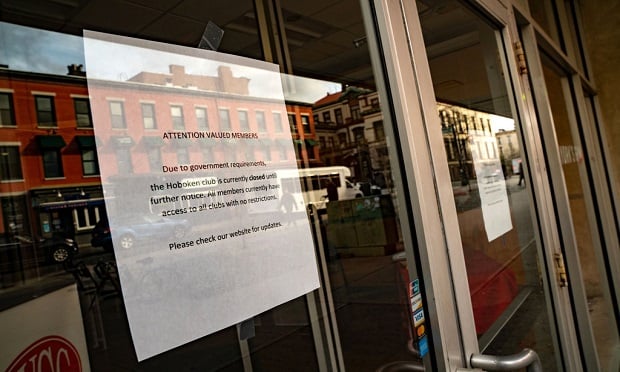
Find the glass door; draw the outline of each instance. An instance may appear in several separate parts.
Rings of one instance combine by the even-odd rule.
[[[528,174],[531,162],[523,145],[523,123],[516,114],[502,34],[485,19],[456,1],[444,1],[439,4],[421,3],[420,19],[436,100],[436,110],[439,118],[459,228],[451,230],[460,232],[472,313],[480,352],[492,355],[506,355],[518,353],[525,347],[533,349],[538,353],[545,370],[561,370],[561,366],[549,290],[541,264],[543,246],[537,238]]]

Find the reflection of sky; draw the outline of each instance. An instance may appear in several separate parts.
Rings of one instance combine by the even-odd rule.
[[[90,66],[86,66],[83,39],[76,36],[42,30],[0,22],[0,64],[4,64],[15,70],[65,75],[69,64],[83,64],[90,77],[95,77],[118,81],[127,79],[142,71],[168,73],[170,64],[184,65],[188,74],[206,75],[213,76],[217,75],[217,66],[224,63],[216,63],[204,58],[197,58],[180,55],[142,48],[138,53],[126,54],[128,46],[122,48],[99,45],[98,53],[101,58],[89,59]],[[251,94],[274,98],[284,89],[284,98],[289,101],[312,103],[323,97],[328,93],[334,93],[341,90],[340,84],[313,79],[282,75],[281,79],[277,79],[271,71],[245,67],[241,64],[223,64],[231,66],[234,77],[247,77],[251,79],[250,86]],[[239,56],[240,61],[245,59]]]
[[[41,30],[0,22],[0,64],[8,65],[12,70],[17,70],[65,75],[67,71],[67,66],[71,64],[84,64],[83,44],[80,37]]]
[[[497,133],[501,130],[508,131],[515,130],[515,124],[513,119],[507,117],[496,115],[490,115],[491,126],[493,133]]]
[[[312,79],[280,75],[276,66],[265,62],[253,60],[243,57],[238,57],[210,51],[190,48],[182,48],[182,54],[167,51],[162,49],[168,49],[169,45],[160,43],[148,42],[144,47],[94,39],[85,37],[85,50],[88,62],[88,77],[99,79],[117,81],[124,81],[144,71],[155,73],[169,74],[169,65],[177,65],[184,66],[186,74],[209,76],[217,76],[217,67],[222,66],[227,66],[231,68],[234,77],[244,77],[250,79],[249,87],[250,95],[255,97],[281,99],[284,90],[285,99],[291,101],[312,103],[325,96],[328,92],[332,93],[340,90],[340,84]],[[122,61],[122,63],[110,63],[110,61]],[[133,42],[137,39],[124,39]]]

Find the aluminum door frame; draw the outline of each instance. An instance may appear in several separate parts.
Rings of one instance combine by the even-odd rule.
[[[469,367],[469,357],[479,352],[457,218],[439,119],[436,113],[436,102],[420,24],[415,3],[410,1],[374,0],[370,6],[365,7],[366,19],[372,19],[380,40],[380,50],[373,50],[374,42],[370,43],[376,75],[385,77],[382,101],[393,103],[394,129],[402,157],[404,178],[411,195],[402,201],[412,210],[412,223],[419,252],[410,252],[414,244],[405,244],[409,259],[418,256],[424,281],[424,288],[430,301],[428,309],[438,370],[455,370]],[[532,186],[530,195],[534,211],[532,216],[539,245],[539,257],[546,294],[550,304],[550,322],[557,348],[560,352],[558,364],[568,370],[581,370],[579,346],[574,342],[576,334],[568,290],[557,285],[554,255],[561,245],[553,210],[553,202],[546,165],[531,93],[526,75],[520,75],[516,56],[508,50],[504,59],[509,74],[507,82],[518,98],[512,102],[515,114],[521,123],[520,138],[529,165],[528,180]],[[486,1],[471,3],[500,25],[499,32],[505,44],[512,46],[518,35],[516,23],[511,9],[498,2]]]

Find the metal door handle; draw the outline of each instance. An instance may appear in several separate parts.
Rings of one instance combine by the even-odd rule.
[[[527,372],[542,372],[542,366],[538,355],[534,350],[526,348],[519,353],[507,356],[495,356],[480,354],[473,354],[470,359],[471,366],[475,368],[479,368],[490,371],[511,371],[523,368],[526,368]]]

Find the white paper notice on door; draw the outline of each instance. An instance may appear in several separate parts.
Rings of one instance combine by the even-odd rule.
[[[512,224],[509,204],[504,175],[500,160],[495,136],[486,132],[478,131],[471,131],[468,139],[477,178],[477,184],[479,192],[484,223],[488,241],[492,241],[512,229]]]
[[[296,160],[279,71],[276,65],[210,51],[139,40],[92,32],[84,32],[84,41],[90,104],[96,138],[95,142],[110,228],[131,332],[138,360],[142,360],[243,321],[318,288],[319,282],[312,235],[304,206],[294,201],[301,193],[299,178],[290,174],[296,172]]]

